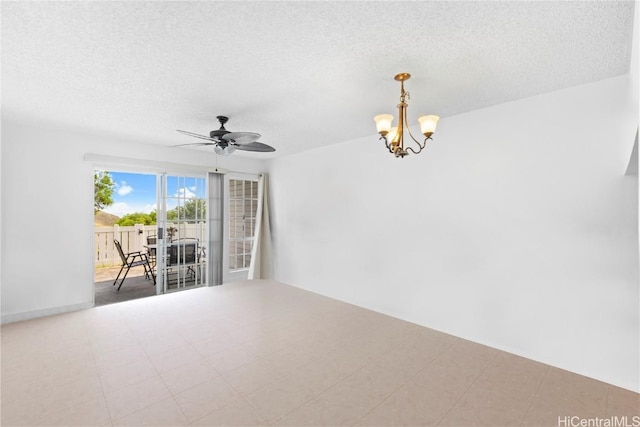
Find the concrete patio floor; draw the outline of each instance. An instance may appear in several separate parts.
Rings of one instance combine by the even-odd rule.
[[[114,281],[118,274],[121,266],[113,267],[99,267],[95,268],[94,279],[95,285],[95,306],[99,306],[141,298],[148,297],[156,295],[156,290],[152,280],[145,279],[144,270],[142,266],[132,268],[129,272],[122,286],[118,292],[117,286],[113,286]]]
[[[94,273],[95,306],[99,306],[152,296],[156,296],[156,289],[152,280],[145,277],[144,272],[144,268],[141,266],[131,268],[120,290],[117,290],[118,286],[113,284],[120,270],[120,266],[112,267],[95,267]],[[176,273],[173,269],[169,274],[169,292],[178,290],[176,283]],[[201,285],[196,286],[196,282],[192,279],[186,278],[186,282],[181,282],[181,290],[192,289]]]

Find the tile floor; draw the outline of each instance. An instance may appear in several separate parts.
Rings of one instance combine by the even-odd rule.
[[[92,426],[131,426],[154,425],[176,426],[253,425],[296,426],[376,426],[399,425],[422,426],[569,426],[564,417],[624,419],[631,424],[640,413],[639,395],[610,385],[275,282],[255,280],[135,300],[57,316],[2,326],[1,425]]]

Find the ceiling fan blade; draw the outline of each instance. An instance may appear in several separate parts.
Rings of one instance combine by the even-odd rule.
[[[262,136],[258,133],[244,132],[231,132],[222,136],[222,139],[226,141],[233,141],[237,144],[241,145],[242,144],[248,144],[256,141]]]
[[[237,149],[237,150],[257,152],[272,152],[276,151],[275,148],[263,143],[257,142],[252,142],[247,144],[233,144],[233,147]]]
[[[200,143],[198,142],[196,143],[189,143],[183,144],[171,145],[171,147],[191,146],[215,146],[219,144],[216,142],[204,142]]]
[[[177,131],[186,135],[190,136],[215,142],[217,140],[210,138],[212,137],[197,134],[190,132],[181,130],[177,130]]]

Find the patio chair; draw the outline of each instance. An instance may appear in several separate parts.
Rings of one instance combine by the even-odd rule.
[[[113,286],[117,284],[121,274],[124,270],[124,274],[117,289],[118,290],[120,289],[130,269],[137,266],[143,266],[145,273],[145,277],[147,278],[151,277],[155,286],[156,280],[155,275],[148,259],[147,254],[137,251],[125,254],[119,241],[114,239],[114,243],[122,260],[122,266],[113,284]]]
[[[200,260],[200,255],[198,252],[199,240],[194,238],[182,238],[173,242],[169,248],[169,255],[168,266],[178,266],[187,267],[187,272],[192,281],[195,277],[195,272],[194,267]]]
[[[157,238],[154,234],[154,236],[148,236],[146,240],[147,240],[147,245],[154,245],[150,247],[147,247],[147,256],[149,260],[149,262],[152,268],[155,268],[156,262],[156,250]]]

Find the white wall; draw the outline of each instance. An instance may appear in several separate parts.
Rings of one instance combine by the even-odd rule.
[[[114,137],[92,135],[11,121],[3,117],[2,126],[2,160],[1,182],[2,186],[1,287],[2,322],[19,320],[93,305],[93,163],[83,160],[86,153],[141,159],[141,165],[146,161],[167,162],[206,166],[215,165],[215,155],[199,151],[171,148],[125,140]],[[262,161],[231,156],[218,159],[218,167],[251,173],[259,173],[264,169]]]
[[[637,391],[639,387],[639,295],[638,282],[637,177],[624,176],[637,125],[637,98],[629,97],[629,75],[442,119],[434,141],[423,154],[402,159],[392,158],[376,135],[270,161],[275,267],[278,280]]]

